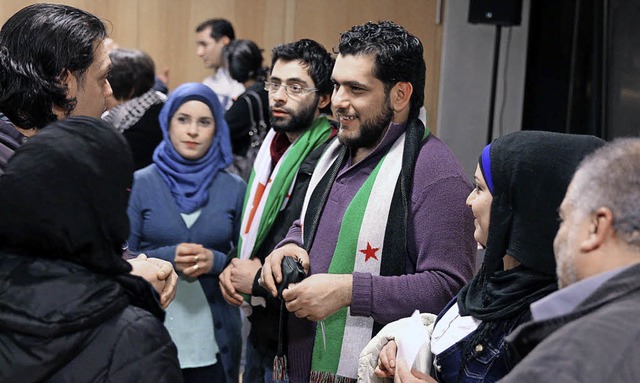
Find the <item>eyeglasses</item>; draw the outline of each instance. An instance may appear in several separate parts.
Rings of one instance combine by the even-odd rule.
[[[277,82],[265,82],[265,86],[264,89],[270,92],[276,92],[281,86],[284,87],[286,93],[291,96],[295,96],[318,91],[318,88],[306,88],[300,85],[301,84],[296,84],[288,85]]]

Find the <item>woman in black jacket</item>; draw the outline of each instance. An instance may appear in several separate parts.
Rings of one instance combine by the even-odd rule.
[[[121,256],[129,229],[126,211],[133,170],[131,155],[123,137],[105,122],[87,117],[71,117],[50,125],[16,151],[0,181],[0,333],[0,381],[14,382],[57,381],[99,382],[106,381],[129,382],[182,382],[182,377],[175,347],[163,325],[164,313],[151,286],[141,278],[129,274],[131,267]]]
[[[248,182],[256,155],[262,142],[270,127],[270,117],[268,93],[264,88],[265,84],[266,72],[262,65],[263,59],[261,49],[251,40],[234,40],[225,49],[225,56],[228,63],[230,76],[235,80],[243,84],[246,90],[233,103],[230,109],[225,112],[225,119],[229,127],[230,135],[234,157],[234,164],[228,169]]]

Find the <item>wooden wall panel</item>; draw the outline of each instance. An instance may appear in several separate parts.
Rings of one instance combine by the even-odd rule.
[[[368,21],[392,20],[402,25],[421,39],[425,47],[425,58],[427,65],[427,82],[425,90],[425,105],[429,113],[430,127],[435,130],[442,38],[442,26],[435,24],[436,0],[326,0],[322,2],[315,0],[84,0],[48,1],[55,3],[64,3],[84,9],[108,21],[111,37],[123,47],[142,49],[154,58],[158,69],[170,67],[170,88],[174,88],[183,82],[200,81],[210,73],[195,54],[195,27],[206,19],[216,17],[226,18],[233,23],[238,38],[253,39],[264,51],[265,65],[270,64],[270,49],[275,45],[303,38],[313,38],[330,50],[337,45],[339,34],[354,25]],[[12,14],[35,1],[23,0],[1,0],[0,5],[0,23],[4,23]]]
[[[192,81],[200,82],[207,74],[200,60],[195,55],[196,48],[195,39],[195,27],[198,23],[193,21],[192,16],[193,2],[191,7],[186,6],[180,2],[169,0],[138,0],[144,3],[140,8],[140,23],[143,27],[139,28],[139,48],[147,51],[154,59],[158,71],[164,68],[168,68],[170,72],[170,87],[174,88],[182,83]]]

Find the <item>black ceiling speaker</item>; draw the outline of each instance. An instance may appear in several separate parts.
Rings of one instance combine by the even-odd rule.
[[[481,24],[488,24],[506,26],[513,26],[520,25],[521,21],[522,7],[522,0],[470,0],[468,19],[468,23]]]

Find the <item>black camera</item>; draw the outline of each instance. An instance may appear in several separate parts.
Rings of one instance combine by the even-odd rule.
[[[282,292],[287,288],[290,283],[297,283],[303,280],[306,275],[302,264],[299,260],[289,256],[285,256],[282,261],[282,281],[277,285],[277,289],[278,297],[282,298]]]

